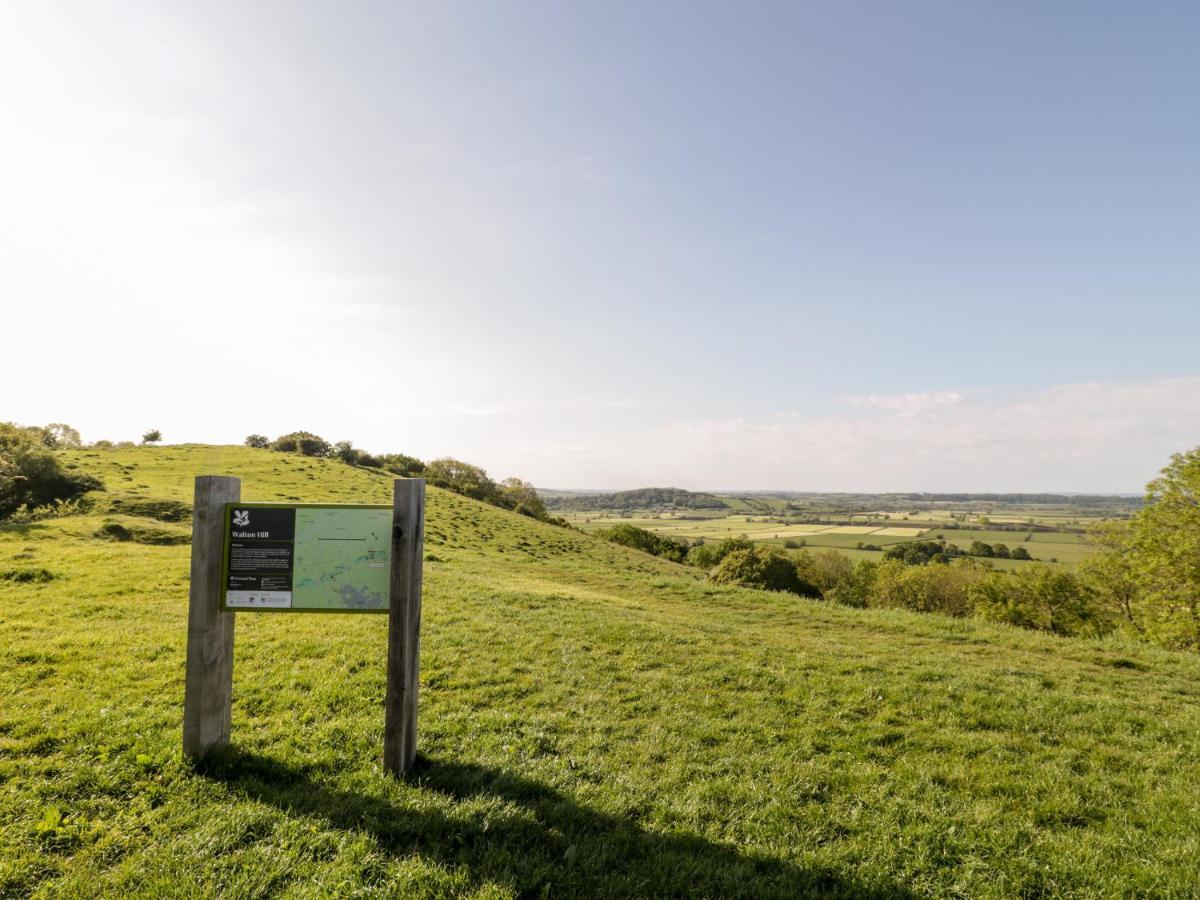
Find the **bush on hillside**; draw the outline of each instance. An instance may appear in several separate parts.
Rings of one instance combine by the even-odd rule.
[[[835,550],[823,550],[814,554],[804,551],[795,556],[795,562],[801,578],[816,587],[823,597],[832,595],[841,584],[849,579],[853,572],[854,564],[849,558]]]
[[[687,555],[687,563],[705,569],[710,569],[717,565],[727,556],[734,551],[751,549],[755,546],[750,540],[744,537],[726,538],[719,542],[711,544],[707,543],[692,547]]]
[[[33,509],[78,497],[88,491],[102,489],[103,485],[96,477],[66,472],[54,455],[46,448],[42,429],[24,427],[9,423],[0,423],[0,519],[6,519],[23,508]]]
[[[501,483],[500,490],[506,504],[518,513],[539,519],[545,519],[547,515],[545,503],[532,484],[519,478],[511,477],[506,479]]]
[[[425,463],[415,457],[400,453],[391,453],[380,455],[381,468],[400,477],[419,477],[424,473],[426,468]]]
[[[245,447],[264,449],[270,447],[271,441],[267,436],[259,434],[252,434],[247,436],[244,442]]]
[[[629,524],[619,524],[596,530],[593,535],[605,540],[678,562],[685,561],[687,554],[687,546],[681,543]]]
[[[333,449],[329,443],[317,435],[303,431],[297,431],[276,438],[270,445],[270,449],[281,452],[291,452],[310,457],[327,457],[332,455]]]
[[[1115,623],[1102,604],[1095,601],[1081,580],[1068,572],[1041,565],[1037,565],[1007,572],[992,572],[969,587],[969,597],[975,614],[987,619],[1064,636],[1105,634],[1113,630]]]
[[[716,583],[737,584],[746,587],[788,592],[811,598],[820,598],[820,592],[816,587],[802,578],[794,561],[780,550],[762,546],[757,546],[750,549],[736,550],[728,554],[710,573],[709,578]]]
[[[342,461],[350,465],[365,466],[379,469],[383,465],[382,458],[371,454],[366,451],[354,447],[350,441],[338,441],[333,448],[333,455]]]
[[[475,499],[499,505],[504,505],[499,487],[482,468],[450,457],[446,457],[431,461],[425,466],[424,477],[429,483]]]
[[[1104,573],[1132,586],[1134,596],[1126,601],[1119,598],[1126,586],[1121,583],[1111,595],[1129,606],[1129,619],[1140,632],[1166,647],[1200,650],[1200,447],[1172,456],[1170,462],[1148,486],[1143,508],[1133,517],[1127,528],[1114,527],[1109,534],[1093,535],[1101,557],[1090,570],[1093,576]]]
[[[920,612],[933,612],[963,618],[971,613],[972,605],[968,592],[971,585],[985,577],[989,570],[971,561],[963,560],[948,565],[908,565],[900,559],[883,560],[874,570],[873,583],[870,588],[868,605],[872,607],[899,608]]]
[[[857,608],[867,608],[872,600],[879,563],[869,560],[863,560],[854,565],[849,574],[831,589],[823,594],[824,599]]]
[[[82,447],[82,443],[79,431],[64,423],[51,423],[41,429],[41,437],[43,445],[50,449],[69,449]]]

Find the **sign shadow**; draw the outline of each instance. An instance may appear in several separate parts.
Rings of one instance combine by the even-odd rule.
[[[457,817],[441,803],[407,805],[382,795],[343,789],[325,782],[320,770],[230,748],[197,765],[198,775],[226,784],[231,790],[292,814],[317,818],[340,830],[370,834],[386,852],[396,856],[416,855],[465,874],[474,886],[497,882],[512,886],[519,896],[706,896],[908,898],[917,896],[902,885],[889,882],[860,883],[831,868],[801,865],[740,850],[695,834],[665,834],[642,827],[635,819],[589,808],[562,791],[520,775],[478,764],[420,757],[405,781],[414,787],[457,801],[492,799],[500,802],[483,815],[476,806]]]

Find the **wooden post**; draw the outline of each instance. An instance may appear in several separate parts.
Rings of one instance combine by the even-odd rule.
[[[414,764],[416,752],[423,547],[424,479],[397,479],[394,484],[393,530],[391,545],[391,566],[383,764],[386,771],[398,776],[406,773]]]
[[[199,476],[195,478],[183,732],[183,749],[185,756],[199,760],[212,751],[229,745],[230,735],[233,662],[234,614],[219,609],[222,568],[225,504],[240,500],[240,478],[220,476]]]

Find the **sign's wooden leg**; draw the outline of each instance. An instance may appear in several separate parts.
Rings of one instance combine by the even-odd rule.
[[[415,760],[416,753],[423,548],[424,479],[397,479],[394,484],[393,529],[391,548],[391,568],[383,764],[386,771],[398,776],[410,770]]]
[[[220,611],[225,504],[240,500],[240,478],[220,476],[199,476],[195,480],[183,728],[183,752],[188,758],[201,759],[212,751],[229,745],[231,714],[234,628],[235,613]]]

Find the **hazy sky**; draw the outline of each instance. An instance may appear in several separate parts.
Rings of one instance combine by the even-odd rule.
[[[302,428],[371,449],[459,457],[549,487],[786,488],[804,490],[1138,490],[1173,453],[1200,443],[1200,9],[1191,2],[468,3],[0,3],[0,419],[71,422],[89,438],[130,439],[155,426],[171,441],[229,442]]]

